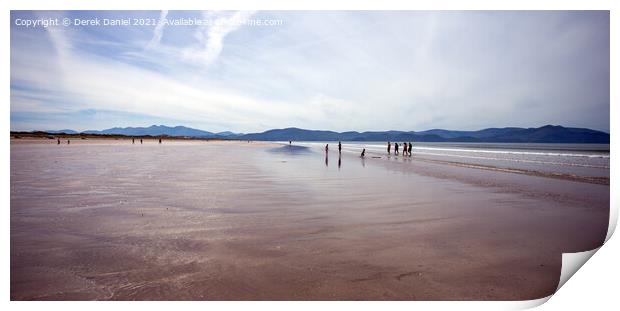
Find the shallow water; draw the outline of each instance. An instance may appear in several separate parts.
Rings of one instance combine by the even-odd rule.
[[[533,173],[570,175],[577,177],[598,177],[609,178],[610,157],[608,144],[523,144],[501,143],[413,143],[412,153],[414,157],[460,164],[478,165],[493,168],[522,170]],[[366,148],[367,152],[372,155],[387,156],[387,142],[343,142],[343,152],[360,153],[362,148]],[[307,146],[315,150],[322,150],[326,144],[330,144],[332,150],[337,150],[337,142],[294,142],[298,145]],[[392,146],[392,155],[394,155],[394,146]]]

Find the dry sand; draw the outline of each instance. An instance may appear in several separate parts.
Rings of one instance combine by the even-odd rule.
[[[559,281],[562,252],[579,252],[600,246],[606,234],[609,214],[609,186],[451,166],[404,158],[363,159],[331,151],[327,162],[323,154],[288,149],[266,143],[165,141],[161,146],[154,141],[131,145],[131,141],[83,140],[57,146],[54,141],[11,140],[11,300],[19,300],[336,300],[517,300],[541,298],[554,292]]]

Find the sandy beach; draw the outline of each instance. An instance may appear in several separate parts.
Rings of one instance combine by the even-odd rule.
[[[590,250],[601,245],[607,232],[609,212],[609,185],[472,168],[419,159],[391,156],[359,158],[355,153],[338,154],[334,147],[328,155],[306,148],[259,142],[165,141],[160,145],[154,139],[132,145],[131,140],[72,140],[70,145],[49,140],[11,139],[11,233],[10,299],[15,300],[525,300],[545,297],[555,292],[560,276],[562,253]]]

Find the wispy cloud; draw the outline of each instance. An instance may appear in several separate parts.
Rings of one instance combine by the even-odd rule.
[[[164,21],[166,18],[168,14],[168,10],[162,10],[157,24],[153,32],[153,36],[151,40],[147,45],[147,49],[152,49],[158,47],[160,43],[162,37],[165,24]]]
[[[538,126],[549,123],[604,129],[609,129],[609,14],[604,12],[230,12],[169,12],[149,13],[155,19],[195,16],[213,21],[211,26],[169,26],[115,28],[71,28],[27,29],[11,27],[11,128],[36,129],[36,124],[60,128],[91,129],[89,124],[76,122],[80,111],[109,111],[100,115],[96,126],[108,127],[153,121],[169,120],[211,131],[229,130],[247,132],[290,126],[338,130],[372,130],[387,129],[418,130],[431,128],[474,129],[495,126]],[[40,12],[38,16],[113,15],[131,17],[145,12]],[[283,26],[275,27],[253,27],[241,23],[251,18],[284,20]]]
[[[225,37],[230,33],[240,28],[246,20],[256,13],[252,11],[222,12],[216,12],[210,11],[203,14],[203,19],[212,21],[212,25],[204,25],[199,27],[195,32],[195,36],[198,41],[197,47],[186,49],[184,52],[185,56],[191,60],[197,60],[207,65],[212,64],[218,57],[223,49]]]
[[[20,49],[12,58],[12,64],[21,70],[15,70],[12,75],[13,85],[29,85],[29,89],[14,88],[11,93],[11,113],[31,113],[66,114],[71,111],[99,110],[123,112],[141,115],[185,121],[191,124],[218,124],[221,130],[230,128],[219,120],[227,120],[228,124],[235,124],[248,128],[256,127],[255,117],[274,122],[286,122],[286,116],[293,114],[294,107],[275,101],[266,101],[248,97],[231,90],[213,88],[202,81],[190,82],[198,77],[183,71],[172,72],[167,75],[138,66],[76,50],[62,28],[48,28],[47,33],[52,49],[57,50],[58,54],[52,57],[38,49]]]

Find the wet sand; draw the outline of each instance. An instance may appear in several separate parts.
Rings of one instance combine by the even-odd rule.
[[[554,292],[560,278],[561,252],[579,252],[600,246],[606,234],[609,214],[609,186],[590,183],[469,168],[402,157],[361,158],[331,150],[327,158],[321,153],[265,143],[184,141],[147,141],[142,145],[130,141],[83,140],[57,146],[55,141],[11,140],[11,300],[461,300],[518,300],[542,298]]]

